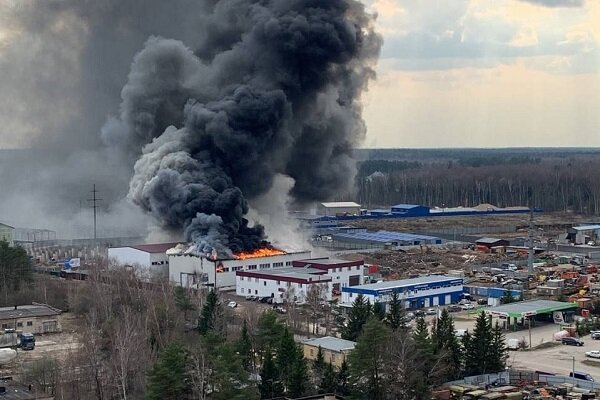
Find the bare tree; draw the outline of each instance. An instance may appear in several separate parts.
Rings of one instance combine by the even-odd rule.
[[[326,298],[326,295],[328,288],[327,284],[322,284],[318,283],[309,285],[307,290],[306,301],[312,316],[313,331],[312,333],[314,334],[318,333],[318,326],[319,312],[321,311],[323,302]]]

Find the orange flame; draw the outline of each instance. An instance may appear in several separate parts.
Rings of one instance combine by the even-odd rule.
[[[271,248],[261,248],[250,252],[242,252],[235,254],[236,259],[244,259],[264,257],[283,255],[287,253],[279,249]]]

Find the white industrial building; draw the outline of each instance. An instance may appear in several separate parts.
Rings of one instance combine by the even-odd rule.
[[[216,280],[216,287],[222,289],[234,289],[236,284],[236,271],[247,271],[268,270],[285,267],[290,267],[294,261],[310,258],[311,251],[294,252],[240,259],[232,258],[222,259],[218,258],[214,260],[180,248],[168,251],[169,271],[169,278],[172,283],[185,287],[198,288],[205,286],[214,286]]]
[[[169,273],[169,262],[167,254],[167,250],[175,247],[178,243],[162,243],[158,244],[147,244],[119,247],[112,247],[108,249],[108,258],[120,266],[130,267],[140,279],[147,280],[158,277],[167,277]]]
[[[293,261],[290,267],[275,270],[243,271],[236,272],[236,294],[242,296],[272,297],[277,304],[286,301],[305,302],[310,285],[323,284],[323,291],[322,296],[323,300],[331,300],[334,295],[339,295],[342,288],[360,285],[364,282],[365,270],[364,260],[354,261],[340,260],[325,258],[316,258]]]
[[[313,268],[322,271],[332,278],[332,290],[338,294],[341,293],[342,288],[347,287],[360,285],[364,283],[365,275],[365,267],[364,260],[359,260],[353,261],[324,258],[316,258],[304,260],[295,261],[291,264],[297,268]]]
[[[327,202],[319,204],[317,211],[319,215],[329,216],[348,215],[360,215],[361,206],[354,202]]]
[[[240,296],[247,296],[268,297],[273,298],[274,303],[280,304],[286,301],[293,301],[299,303],[305,303],[309,290],[316,285],[320,285],[319,292],[321,299],[329,301],[332,299],[332,289],[331,285],[332,279],[321,270],[312,268],[305,268],[286,267],[279,269],[266,270],[260,271],[236,271],[236,294]]]
[[[413,309],[443,305],[453,304],[459,302],[463,291],[463,279],[459,277],[432,275],[409,279],[392,281],[387,281],[371,284],[342,288],[342,305],[350,306],[360,293],[372,304],[377,303],[387,304],[391,300],[392,293],[396,292],[404,303],[405,309]]]

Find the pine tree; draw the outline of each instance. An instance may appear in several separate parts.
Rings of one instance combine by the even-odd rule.
[[[150,371],[148,375],[147,389],[146,398],[150,400],[176,400],[182,398],[187,390],[187,385],[185,380],[186,374],[186,354],[184,348],[178,344],[169,344],[161,353],[155,365]]]
[[[287,396],[293,398],[297,398],[302,397],[305,393],[307,388],[308,376],[306,361],[307,360],[303,357],[302,350],[298,347],[296,358],[293,364],[288,384]]]
[[[258,326],[254,338],[257,352],[261,354],[267,349],[271,352],[271,349],[276,349],[279,345],[281,337],[284,327],[282,323],[278,321],[276,312],[269,310],[260,315]]]
[[[213,288],[208,294],[204,305],[202,311],[198,324],[198,330],[201,335],[205,335],[209,332],[215,330],[217,321],[218,315],[219,302],[218,295]]]
[[[415,329],[413,333],[413,338],[415,341],[417,347],[423,351],[430,352],[432,351],[432,340],[429,334],[429,330],[428,329],[427,324],[423,317],[418,317],[416,321],[416,325]]]
[[[506,360],[508,357],[508,350],[506,346],[504,333],[497,322],[492,331],[492,339],[490,348],[489,363],[489,372],[499,372],[504,370],[506,365]]]
[[[261,382],[259,385],[259,390],[262,398],[271,398],[283,396],[284,392],[280,381],[276,365],[272,356],[271,351],[265,351],[262,367],[260,374],[261,378]]]
[[[486,314],[482,312],[479,315],[477,319],[475,328],[472,334],[467,341],[468,347],[465,347],[465,373],[468,375],[478,375],[491,372],[490,369],[490,352],[492,341],[492,333],[491,324]]]
[[[448,311],[444,308],[436,325],[433,337],[434,352],[437,354],[444,354],[448,367],[448,380],[458,378],[460,374],[462,362],[462,350],[459,342],[456,336],[454,324],[453,320]]]
[[[372,309],[373,311],[373,316],[377,319],[381,321],[385,320],[386,315],[385,306],[384,304],[379,302],[375,302]]]
[[[361,294],[359,294],[353,303],[349,316],[347,325],[342,333],[342,337],[347,340],[356,341],[362,332],[363,326],[372,315],[372,308],[368,300]]]
[[[313,367],[317,372],[321,373],[323,372],[326,365],[326,363],[324,359],[323,351],[321,346],[318,346],[318,349],[317,354],[315,358]]]
[[[254,362],[251,340],[248,332],[247,323],[244,319],[240,337],[236,344],[236,350],[240,356],[242,360],[242,364],[247,370]]]
[[[195,307],[190,298],[185,288],[179,286],[175,286],[173,292],[175,304],[184,314],[184,319],[188,320],[187,319],[187,312],[195,310]]]
[[[363,333],[358,339],[354,350],[349,354],[348,359],[350,374],[355,385],[357,397],[375,400],[383,399],[385,395],[384,378],[384,369],[388,359],[388,347],[391,337],[391,332],[389,328],[379,320],[372,318],[365,324]]]
[[[296,362],[299,357],[299,348],[294,340],[293,336],[286,326],[281,337],[280,343],[277,352],[277,362],[278,372],[282,382],[287,390],[289,390],[291,379],[292,381],[292,373],[296,366]]]
[[[390,301],[388,305],[388,313],[386,317],[386,321],[388,325],[393,330],[406,329],[405,310],[397,292],[394,292]]]
[[[350,394],[349,377],[349,368],[345,359],[341,365],[336,377],[336,388],[335,393],[336,393],[342,396],[346,396]]]
[[[323,378],[320,383],[319,388],[319,392],[324,394],[327,393],[336,393],[338,386],[338,377],[332,364],[327,362],[323,372]]]

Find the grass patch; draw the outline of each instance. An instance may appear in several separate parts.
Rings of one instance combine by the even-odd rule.
[[[532,351],[546,349],[563,345],[559,342],[555,341],[547,341],[535,346],[534,345],[531,349],[527,348],[523,350],[525,351]]]
[[[587,358],[580,362],[583,364],[588,366],[599,367],[600,367],[600,360]]]

